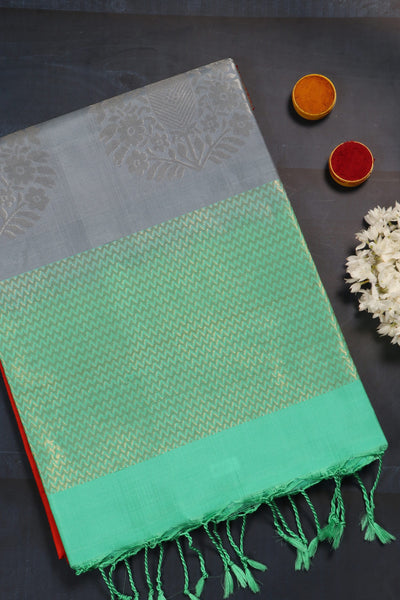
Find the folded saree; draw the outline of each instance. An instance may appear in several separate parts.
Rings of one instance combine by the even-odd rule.
[[[365,465],[378,460],[378,477],[386,441],[361,383],[291,207],[259,131],[233,61],[226,59],[6,137],[0,143],[0,314],[2,371],[49,516],[60,554],[63,550],[76,573],[99,567],[112,597],[132,597],[117,590],[113,577],[116,566],[142,549],[163,548],[164,541],[175,540],[184,562],[184,552],[197,551],[203,572],[195,589],[186,582],[184,592],[193,599],[201,595],[207,573],[201,554],[191,544],[190,532],[203,525],[223,561],[225,597],[232,591],[234,578],[242,587],[258,588],[251,570],[265,567],[244,554],[243,545],[229,536],[230,548],[225,548],[213,524],[248,514],[265,502],[271,509],[276,531],[297,553],[295,567],[307,569],[319,543],[327,541],[337,548],[345,526],[341,484],[343,476],[356,475],[367,508],[362,523],[366,539],[393,539],[374,519],[374,484],[368,492],[358,473]],[[309,487],[330,477],[336,483],[331,505],[320,521],[306,492]],[[315,536],[308,541],[301,527],[295,496],[302,493],[315,517]],[[288,525],[276,501],[281,496],[289,497],[299,528]],[[163,597],[161,580],[156,581],[159,598]]]

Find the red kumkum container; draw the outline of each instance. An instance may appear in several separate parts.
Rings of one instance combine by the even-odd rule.
[[[373,169],[374,163],[373,155],[367,146],[357,141],[347,141],[337,146],[330,155],[329,160],[329,167],[330,175],[336,183],[345,187],[356,187],[365,181],[370,175]]]

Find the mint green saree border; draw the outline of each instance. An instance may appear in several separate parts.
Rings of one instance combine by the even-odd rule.
[[[174,538],[209,521],[221,521],[231,516],[253,511],[264,500],[301,491],[322,480],[338,475],[353,474],[382,454],[388,445],[361,383],[357,380],[340,388],[178,448],[144,462],[49,496],[49,500],[71,565],[78,573],[96,567],[108,565],[147,546],[154,546],[161,541]],[[179,524],[173,530],[169,529],[172,522]]]

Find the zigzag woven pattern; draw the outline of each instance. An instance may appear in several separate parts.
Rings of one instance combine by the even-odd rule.
[[[357,375],[281,183],[277,181],[109,244],[0,283],[1,357],[48,494],[55,492],[140,462],[182,445],[328,391],[352,381]]]

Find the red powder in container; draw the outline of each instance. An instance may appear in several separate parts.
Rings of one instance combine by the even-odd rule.
[[[349,141],[341,144],[334,150],[330,158],[330,166],[336,176],[347,181],[357,181],[362,180],[368,176],[373,166],[373,157],[370,150],[362,143],[354,141]]]

